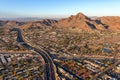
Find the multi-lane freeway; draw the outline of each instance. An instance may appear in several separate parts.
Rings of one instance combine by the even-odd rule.
[[[13,31],[17,31],[18,35],[17,38],[17,42],[21,44],[23,46],[28,49],[31,49],[40,54],[43,58],[45,62],[45,80],[56,80],[56,73],[55,66],[51,58],[44,49],[40,48],[39,49],[35,47],[33,47],[25,42],[23,39],[21,32],[21,30],[17,28],[13,28],[13,29],[10,30]]]

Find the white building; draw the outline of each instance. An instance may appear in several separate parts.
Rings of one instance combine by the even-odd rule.
[[[1,53],[0,58],[3,64],[4,62],[4,64],[7,63],[7,60],[4,55],[3,56]]]

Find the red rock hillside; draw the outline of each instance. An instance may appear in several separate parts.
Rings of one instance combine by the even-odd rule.
[[[101,17],[98,19],[102,21],[101,22],[108,25],[110,27],[107,29],[114,30],[120,30],[120,17],[116,16],[108,16],[104,17]]]

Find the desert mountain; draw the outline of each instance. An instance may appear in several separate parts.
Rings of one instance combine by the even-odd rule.
[[[95,29],[102,30],[106,29],[105,25],[103,24],[101,24],[101,22],[97,20],[98,21],[94,20],[93,20],[90,18],[81,13],[76,14],[78,15],[73,15],[68,18],[62,19],[58,21],[58,26],[63,27],[68,27],[79,28],[85,30],[91,30]],[[99,22],[99,23],[98,24],[98,22]]]
[[[44,20],[36,21],[28,22],[24,25],[21,26],[25,29],[26,28],[38,28],[46,26],[53,26],[57,24],[57,20],[45,19]]]

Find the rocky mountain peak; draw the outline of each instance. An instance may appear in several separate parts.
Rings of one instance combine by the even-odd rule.
[[[82,18],[86,17],[83,13],[79,12],[76,16],[77,17]]]
[[[81,13],[79,13],[75,15],[71,15],[68,19],[70,21],[78,21],[76,22],[80,21],[84,21],[89,20],[91,19],[87,17],[87,16],[80,12]]]

